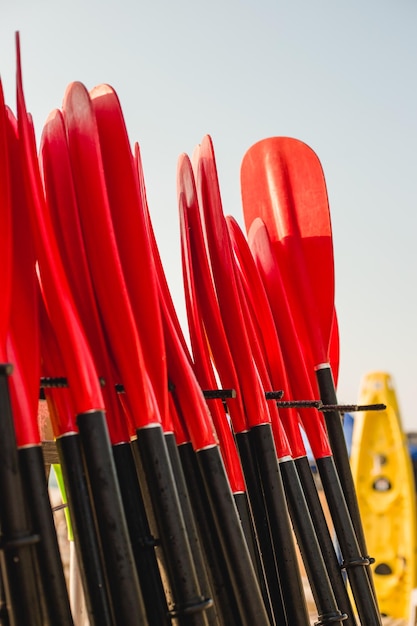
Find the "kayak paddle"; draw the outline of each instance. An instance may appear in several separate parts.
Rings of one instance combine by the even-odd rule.
[[[9,360],[14,363],[14,370],[10,380],[10,387],[19,458],[33,530],[41,537],[36,547],[42,603],[46,618],[50,623],[73,624],[65,579],[49,497],[38,422],[39,384],[40,372],[39,325],[39,290],[35,269],[35,256],[31,231],[28,227],[30,198],[26,197],[21,178],[22,172],[21,159],[16,120],[9,111],[8,139],[11,170],[11,194],[13,221],[13,279],[11,311],[8,340]]]
[[[102,541],[106,547],[105,556],[113,600],[117,612],[128,625],[132,620],[132,615],[146,623],[143,601],[133,560],[110,443],[104,411],[104,405],[96,369],[72,299],[55,238],[43,191],[37,158],[33,131],[26,111],[21,76],[19,42],[17,37],[18,70],[17,75],[17,101],[19,134],[26,156],[25,171],[27,188],[33,199],[31,206],[31,222],[41,278],[42,291],[61,351],[77,416],[76,420],[83,446],[84,457]],[[103,490],[103,480],[107,486]]]
[[[241,387],[250,437],[264,489],[264,495],[280,578],[283,599],[289,621],[295,624],[304,622],[306,613],[305,602],[299,601],[304,596],[296,556],[283,488],[271,426],[269,412],[252,358],[245,327],[239,305],[239,298],[234,271],[229,237],[222,209],[213,149],[210,138],[206,135],[199,149],[196,179],[198,197],[207,239],[209,256],[215,285],[225,329]]]
[[[0,309],[0,427],[0,494],[2,503],[0,519],[2,540],[4,548],[2,554],[2,573],[8,612],[8,616],[18,624],[26,624],[32,621],[34,625],[41,624],[42,618],[36,579],[34,545],[41,539],[30,530],[26,507],[24,489],[20,472],[9,386],[9,380],[13,370],[13,364],[8,362],[6,343],[12,299],[12,220],[10,170],[7,134],[8,122],[2,86],[0,81],[0,215],[1,261],[2,301]]]
[[[300,409],[299,413],[316,461],[337,535],[344,558],[344,564],[348,572],[359,613],[366,623],[372,624],[379,620],[376,610],[372,592],[364,566],[370,562],[362,557],[333,458],[322,416],[315,408],[309,409]],[[314,395],[311,385],[311,380],[305,370],[305,365],[287,302],[278,265],[274,256],[266,228],[261,219],[257,218],[252,224],[248,236],[250,246],[264,283],[274,317],[291,381],[292,388],[299,398],[314,400]]]

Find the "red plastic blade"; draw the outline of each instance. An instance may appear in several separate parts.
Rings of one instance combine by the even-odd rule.
[[[254,318],[249,309],[248,299],[243,287],[240,273],[236,270],[236,280],[238,288],[240,305],[247,332],[252,355],[262,392],[268,391],[272,389],[272,385],[264,356],[260,347],[260,340],[255,328]],[[277,455],[279,459],[287,459],[292,456],[292,451],[275,403],[272,401],[267,403]]]
[[[175,326],[171,319],[161,292],[161,305],[169,379],[174,388],[173,392],[176,398],[187,427],[193,447],[195,451],[218,445],[218,441],[214,425],[201,389],[194,374],[190,363],[182,348],[181,342],[176,332]]]
[[[67,371],[67,376],[72,393],[76,412],[83,413],[92,410],[102,410],[104,405],[97,374],[91,354],[77,315],[60,257],[45,199],[39,169],[33,127],[26,110],[22,82],[19,39],[17,34],[17,102],[19,135],[22,146],[23,177],[30,203],[31,224],[41,276],[43,296],[47,304],[49,314],[60,344],[60,349]]]
[[[187,256],[188,268],[183,274],[192,276],[195,287],[195,294],[193,315],[202,320],[204,331],[215,366],[224,388],[235,389],[237,396],[228,404],[234,430],[239,433],[248,430],[239,382],[220,314],[219,303],[214,288],[203,233],[193,173],[189,159],[185,156],[180,162],[178,170],[177,181],[178,192],[181,196],[180,213],[183,213],[188,225],[188,231],[183,233],[183,246],[187,246]]]
[[[97,126],[88,91],[81,83],[72,83],[67,89],[63,104],[64,119],[68,135],[69,150],[82,226],[85,246],[95,291],[113,355],[134,414],[133,418],[138,428],[155,423],[160,423],[160,417],[152,399],[153,392],[146,369],[140,341],[124,278],[123,270],[119,254],[106,187]]]
[[[154,263],[158,286],[158,292],[161,291],[172,322],[175,327],[177,335],[181,342],[184,352],[188,357],[191,363],[191,357],[182,330],[172,299],[162,263],[155,235],[150,217],[147,201],[145,184],[141,157],[139,144],[135,143],[135,160],[136,168],[141,194],[143,201],[144,211],[149,238],[152,258]]]
[[[188,318],[191,344],[194,358],[194,370],[200,386],[204,389],[216,389],[217,383],[211,361],[201,316],[199,312],[197,291],[192,267],[190,229],[187,209],[191,206],[194,213],[198,215],[198,207],[195,186],[192,176],[191,164],[186,154],[179,157],[177,174],[178,198],[180,222],[182,261],[187,314]],[[243,474],[231,429],[226,417],[224,408],[221,400],[210,400],[208,404],[219,440],[223,458],[232,491],[235,493],[245,491],[245,484]],[[182,183],[183,177],[188,175],[188,181],[191,186],[185,196]]]
[[[45,388],[44,391],[48,407],[50,419],[55,438],[69,434],[73,434],[78,432],[78,427],[76,424],[76,409],[75,409],[70,388],[62,387],[64,388]],[[43,301],[41,298],[40,307],[40,345],[42,364],[42,375],[46,377],[54,377],[58,376],[67,377],[67,373],[60,352],[59,345]]]
[[[117,244],[126,284],[142,347],[146,368],[154,389],[163,422],[167,420],[168,402],[168,388],[165,351],[161,318],[158,301],[156,272],[150,248],[149,234],[146,223],[146,200],[139,185],[124,119],[119,100],[114,90],[109,85],[100,85],[90,92],[93,110],[96,118],[107,191]]]
[[[55,233],[73,297],[95,361],[97,371],[106,383],[102,390],[106,408],[106,414],[110,437],[113,444],[129,441],[130,435],[115,388],[120,379],[116,374],[114,364],[111,362],[103,332],[86,254],[74,186],[63,117],[61,111],[53,111],[49,116],[44,127],[41,140],[40,155],[46,198],[51,214]]]
[[[334,270],[331,225],[326,186],[320,162],[315,153],[305,144],[295,139],[284,137],[276,137],[261,141],[251,147],[242,160],[241,176],[242,198],[247,231],[256,217],[260,217],[266,224],[284,279],[297,329],[305,351],[311,351],[315,365],[328,362],[328,351],[333,317],[334,299]]]
[[[260,218],[256,218],[250,228],[248,236],[249,245],[263,281],[275,322],[293,393],[297,399],[310,400],[315,400],[310,377],[307,371],[287,299],[283,282],[266,226]],[[320,458],[331,454],[323,418],[321,414],[314,409],[299,410],[300,416],[315,457]]]
[[[227,215],[226,219],[230,234],[237,265],[241,279],[244,295],[241,303],[246,302],[250,311],[250,319],[247,324],[252,323],[259,345],[263,348],[262,357],[268,370],[269,381],[273,390],[284,390],[284,399],[294,399],[291,390],[273,317],[266,292],[246,239],[242,231],[234,218]],[[280,409],[279,414],[289,441],[293,458],[305,456],[305,448],[299,427],[297,411],[290,409]]]
[[[35,269],[35,254],[31,230],[27,226],[29,219],[29,209],[24,187],[21,180],[22,169],[17,131],[17,121],[9,111],[8,120],[8,138],[13,226],[13,276],[11,306],[7,351],[9,360],[14,366],[9,382],[16,436],[18,446],[37,445],[41,442],[37,418],[39,395],[40,363],[38,299],[39,289]]]
[[[204,222],[212,270],[222,318],[244,398],[247,419],[249,427],[270,422],[268,409],[258,378],[251,354],[250,347],[239,302],[239,295],[234,270],[230,240],[222,208],[213,148],[210,137],[206,136],[202,141],[199,152],[196,178],[199,203],[204,216]]]

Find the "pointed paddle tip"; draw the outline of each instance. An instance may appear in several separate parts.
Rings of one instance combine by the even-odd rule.
[[[18,107],[19,109],[19,103],[25,110],[25,104],[23,90],[22,70],[21,59],[21,54],[20,35],[19,31],[15,31],[15,40],[16,62],[16,81],[17,99]]]

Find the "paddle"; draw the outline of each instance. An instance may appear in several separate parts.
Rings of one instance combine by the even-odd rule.
[[[204,390],[215,390],[218,385],[210,362],[210,358],[198,309],[196,288],[192,266],[191,241],[189,235],[191,227],[188,220],[187,205],[194,205],[194,215],[198,215],[198,210],[194,182],[192,177],[187,179],[189,185],[184,185],[183,176],[187,176],[186,170],[187,165],[182,162],[188,158],[183,154],[178,161],[178,197],[180,220],[183,272],[187,313],[189,324],[191,344],[194,356],[193,367],[200,385]],[[271,620],[272,618],[269,595],[266,585],[254,527],[251,518],[245,483],[239,458],[230,425],[226,418],[223,401],[212,399],[208,403],[219,440],[222,455],[225,465],[227,474],[244,533],[262,592],[264,602]],[[188,172],[192,170],[188,163]]]
[[[207,565],[207,573],[210,579],[209,587],[214,595],[214,610],[209,611],[208,616],[210,620],[213,612],[221,615],[222,623],[234,623],[238,612],[230,579],[227,574],[227,569],[215,524],[210,504],[206,495],[203,480],[184,420],[180,417],[171,392],[169,398],[170,415],[175,433],[165,433],[172,463],[178,471],[178,456],[183,470],[176,473],[177,486],[180,487],[184,477],[188,488],[185,495],[179,488],[182,507],[191,501],[193,517],[197,525],[197,531]],[[185,353],[191,362],[186,344],[174,307],[165,276],[147,206],[146,193],[139,147],[136,143],[135,148],[135,159],[138,179],[141,192],[149,236],[149,253],[153,259],[160,293],[178,338]],[[187,528],[192,544],[195,544],[193,524],[189,525],[186,518]],[[200,559],[200,549],[193,556]],[[177,454],[173,453],[177,445]],[[176,446],[172,445],[174,439]],[[200,571],[202,565],[198,565]]]
[[[162,324],[158,301],[157,286],[153,259],[149,252],[148,237],[144,206],[145,200],[137,178],[121,107],[115,91],[109,85],[100,85],[91,90],[90,97],[96,121],[110,210],[123,272],[134,316],[140,335],[146,368],[153,385],[158,402],[162,420],[166,419],[168,408],[168,387]]]
[[[17,37],[18,70],[17,75],[17,101],[19,134],[26,154],[25,171],[27,188],[33,199],[31,207],[31,222],[41,277],[42,291],[61,351],[77,417],[77,423],[83,445],[84,456],[102,540],[106,547],[105,556],[115,610],[125,624],[133,623],[132,616],[145,622],[143,603],[128,536],[103,408],[104,404],[94,363],[74,307],[60,257],[42,188],[33,133],[26,110],[22,85],[19,42]]]
[[[214,429],[205,400],[188,360],[182,350],[181,342],[178,338],[163,300],[161,300],[168,365],[170,377],[174,385],[176,398],[186,419],[191,441],[196,454],[208,497],[210,501],[222,547],[240,614],[241,624],[269,624],[248,549],[227,478]]]
[[[318,158],[308,146],[294,139],[277,137],[258,142],[246,154],[242,162],[241,176],[243,208],[247,230],[256,216],[261,217],[267,226],[280,267],[304,357],[310,372],[313,364],[323,404],[338,405],[328,355],[330,338],[334,313],[334,269],[332,235],[327,192],[323,172]],[[340,415],[337,410],[325,413],[326,424],[338,472],[362,553],[367,554],[365,540],[358,507]]]
[[[193,414],[202,412],[200,405],[194,406],[192,399],[197,390],[193,390],[189,400],[183,389],[188,386],[183,379],[189,379],[191,361],[171,298],[160,258],[147,206],[143,173],[138,145],[136,145],[136,164],[150,238],[151,254],[154,260],[163,312],[165,334],[171,356],[167,361],[171,390],[170,399],[171,411],[174,418],[175,436],[191,499],[198,524],[200,536],[209,568],[209,573],[215,600],[215,607],[224,624],[242,622],[239,614],[243,612],[245,623],[258,612],[258,619],[263,619],[259,606],[256,585],[250,594],[246,594],[243,602],[240,598],[246,587],[239,579],[247,575],[246,547],[238,546],[241,539],[239,533],[232,543],[225,538],[233,526],[236,510],[232,509],[227,495],[230,490],[227,481],[220,493],[219,488],[226,478],[221,476],[225,471],[219,467],[217,481],[213,481],[210,469],[205,469],[207,462],[206,457],[214,462],[218,452],[217,440],[212,440],[216,447],[212,452],[194,451],[193,447],[196,443],[195,427],[193,427],[194,437],[189,434],[187,424]],[[196,380],[192,377],[187,383],[196,386]],[[199,420],[208,415],[206,406]],[[212,432],[213,426],[210,420],[208,432]],[[204,427],[197,427],[197,432],[204,432]],[[251,602],[251,606],[245,609],[246,602]],[[220,502],[213,505],[213,497]],[[234,587],[240,590],[236,597]],[[202,391],[198,389],[197,394],[199,399]],[[182,401],[178,403],[178,393]],[[199,446],[204,447],[201,440]],[[233,577],[228,574],[233,571]],[[232,561],[234,565],[230,571]]]
[[[6,348],[6,339],[10,318],[12,290],[12,220],[10,174],[7,134],[7,118],[2,86],[0,81],[0,236],[1,264],[0,275],[2,286],[2,304],[0,308],[0,457],[0,493],[2,504],[0,512],[1,531],[3,548],[2,557],[2,572],[9,618],[17,624],[42,624],[42,618],[34,566],[34,544],[39,541],[39,536],[32,534],[28,521],[23,484],[21,479],[9,388],[9,379],[12,374],[13,366],[8,360]]]
[[[115,623],[104,565],[102,548],[96,523],[95,514],[90,496],[88,481],[83,457],[81,440],[75,420],[75,412],[70,389],[51,387],[44,390],[59,457],[69,508],[74,542],[85,599],[88,618],[92,624],[103,624],[111,626]],[[58,373],[65,373],[65,367],[61,360],[59,347],[49,317],[42,301],[40,315],[40,330],[43,373],[46,378],[54,376]]]
[[[11,200],[13,219],[13,278],[11,310],[7,348],[10,360],[14,365],[14,372],[10,379],[10,388],[20,465],[33,529],[41,538],[36,547],[42,603],[46,618],[52,623],[73,624],[63,569],[49,497],[37,417],[39,399],[40,353],[39,349],[38,286],[35,271],[35,257],[31,232],[27,227],[29,220],[29,207],[21,177],[22,172],[16,119],[9,112],[8,137],[10,162]]]
[[[316,531],[312,521],[302,486],[293,459],[290,455],[294,454],[292,449],[288,449],[282,442],[287,439],[275,405],[270,405],[270,411],[272,427],[282,477],[291,519],[317,608],[321,623],[341,621],[346,619],[347,615],[342,615],[338,608],[317,538]],[[249,310],[247,295],[244,291],[241,284],[241,274],[236,273],[240,297],[240,303],[254,359],[263,388],[267,390],[271,388],[271,380],[262,354],[258,344],[258,334],[256,333],[254,321]],[[292,443],[296,443],[293,438]]]
[[[133,552],[146,607],[149,622],[162,624],[167,618],[168,611],[151,535],[140,490],[130,444],[130,436],[127,420],[116,392],[115,385],[119,380],[108,352],[90,274],[76,200],[63,118],[59,111],[55,111],[50,114],[43,131],[40,152],[47,201],[50,207],[57,237],[66,271],[77,308],[87,337],[91,347],[97,370],[104,379],[106,383],[102,389],[113,453]],[[74,249],[78,251],[77,255],[73,254]]]
[[[228,407],[235,434],[244,473],[258,540],[272,607],[277,623],[286,622],[285,610],[283,604],[274,551],[269,528],[265,504],[262,494],[262,487],[250,448],[240,387],[220,315],[217,299],[211,277],[207,256],[201,252],[205,250],[202,228],[193,175],[188,158],[184,157],[179,163],[178,178],[178,190],[183,200],[180,204],[180,213],[183,217],[184,225],[182,232],[182,245],[184,249],[189,247],[186,254],[191,266],[184,268],[184,276],[190,275],[196,288],[193,316],[189,318],[191,337],[195,334],[192,328],[197,320],[201,319],[219,376],[224,387],[236,389],[236,397],[230,402]],[[265,602],[268,607],[268,594],[264,590]]]
[[[168,407],[168,383],[164,339],[157,290],[157,280],[154,259],[150,249],[149,233],[151,229],[142,172],[139,180],[130,148],[129,141],[121,107],[115,91],[109,85],[100,85],[89,92],[96,120],[110,209],[112,214],[116,238],[127,289],[143,351],[146,370],[149,374],[159,408],[165,438],[196,570],[204,597],[211,597],[210,586],[190,504],[190,500],[179,456]],[[206,613],[209,623],[213,623],[214,611],[209,608]]]
[[[111,350],[121,376],[136,432],[142,467],[139,478],[149,492],[158,525],[161,531],[159,535],[168,566],[175,569],[176,575],[172,575],[173,569],[169,572],[177,613],[185,623],[201,624],[207,622],[203,611],[209,605],[202,601],[199,584],[196,575],[165,440],[156,398],[146,370],[141,344],[126,286],[114,231],[104,175],[97,126],[88,92],[81,83],[74,83],[67,89],[63,106],[65,121],[68,134],[70,155],[84,236],[85,246],[103,321],[109,340]],[[196,608],[197,613],[187,614],[190,607]]]
[[[322,416],[314,409],[309,409],[308,414],[305,409],[299,412],[315,457],[336,532],[345,561],[359,613],[367,624],[379,623],[369,579],[363,566],[369,563],[361,554],[328,442]],[[310,379],[305,370],[305,366],[289,309],[278,266],[273,252],[265,225],[258,217],[251,226],[248,237],[250,247],[254,256],[264,283],[276,324],[288,370],[291,374],[291,386],[299,398],[314,399]]]
[[[272,427],[278,458],[280,462],[280,472],[283,479],[292,520],[299,544],[305,563],[322,623],[326,623],[328,620],[337,621],[344,619],[337,606],[317,540],[295,467],[290,456],[291,451],[288,447],[282,425],[272,404],[270,411],[272,419]],[[236,275],[236,284],[239,300],[235,306],[236,313],[242,307],[243,317],[239,328],[246,329],[250,342],[252,328],[250,316],[245,314],[246,297],[240,298],[240,283]],[[268,390],[270,389],[270,381],[267,373],[260,369],[264,359],[260,358],[257,363],[259,375],[264,387]],[[211,255],[214,277],[216,277],[215,263]],[[251,355],[249,350],[246,354],[247,363],[251,361]],[[207,231],[211,227],[206,216],[206,222]],[[233,259],[230,266],[230,271],[234,272]],[[230,329],[234,326],[229,324],[229,339],[231,343]],[[244,351],[240,351],[239,358],[243,358]],[[254,340],[251,348],[257,348]],[[211,220],[215,209],[211,209]],[[246,390],[250,394],[250,387]]]
[[[284,492],[278,464],[268,409],[252,359],[246,331],[240,309],[238,291],[234,274],[230,242],[222,210],[213,150],[209,136],[205,137],[200,147],[198,158],[196,180],[200,209],[203,214],[209,254],[213,277],[225,329],[241,387],[250,439],[256,455],[256,460],[263,485],[265,500],[277,564],[279,569],[282,594],[287,614],[287,619],[292,623],[304,623],[306,618],[306,606],[301,600],[303,592],[287,510]]]
[[[286,371],[281,349],[267,295],[247,242],[239,226],[234,218],[227,216],[226,218],[244,294],[242,305],[246,302],[252,314],[252,319],[247,320],[258,330],[257,341],[264,348],[262,354],[270,379],[265,383],[275,389],[281,387],[284,391],[284,398],[291,400],[292,394]],[[294,460],[320,547],[338,604],[342,612],[349,615],[344,624],[355,624],[355,620],[340,568],[338,560],[310,468],[299,426],[296,410],[289,408],[281,409],[279,413],[289,440]],[[323,447],[319,438],[314,447],[317,456],[327,456],[328,446]]]

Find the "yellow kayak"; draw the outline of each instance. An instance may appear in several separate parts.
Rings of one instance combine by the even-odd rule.
[[[412,465],[405,436],[402,427],[394,385],[390,375],[384,372],[373,372],[366,375],[362,381],[358,403],[363,405],[381,403],[386,404],[386,410],[361,412],[356,414],[354,421],[351,452],[351,465],[369,554],[376,559],[372,566],[378,603],[382,613],[397,618],[408,619],[411,591],[416,585],[416,559],[417,543],[416,520],[416,500]]]

